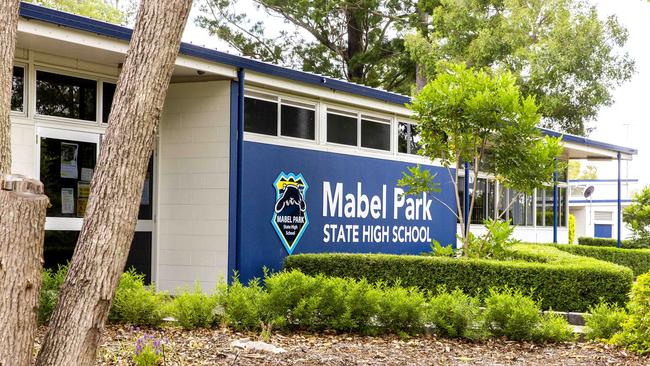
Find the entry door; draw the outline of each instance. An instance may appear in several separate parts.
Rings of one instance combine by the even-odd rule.
[[[39,128],[37,142],[37,169],[38,177],[44,184],[45,193],[50,201],[45,225],[44,262],[45,268],[53,268],[66,263],[71,259],[82,225],[90,190],[90,181],[94,173],[100,149],[101,134],[49,128]],[[152,219],[153,205],[152,201],[153,183],[153,165],[151,162],[142,198],[138,224],[127,262],[127,267],[135,267],[137,271],[144,274],[149,282],[151,278],[152,242],[153,223]]]
[[[612,238],[612,224],[595,224],[594,227],[594,237],[599,238]]]

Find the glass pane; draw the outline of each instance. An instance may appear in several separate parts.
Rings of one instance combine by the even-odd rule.
[[[526,207],[525,204],[525,194],[518,194],[518,192],[514,190],[510,190],[510,201],[514,200],[509,211],[510,218],[513,225],[521,226],[525,224],[525,217],[526,219],[525,212]]]
[[[114,96],[116,89],[116,84],[108,83],[103,81],[103,86],[102,109],[102,122],[107,123],[110,113]]]
[[[544,226],[544,190],[542,189],[537,189],[536,194],[537,192],[536,207],[536,222],[537,226]]]
[[[286,136],[314,140],[315,138],[315,111],[286,105],[281,105],[281,135]]]
[[[482,224],[486,218],[486,191],[485,187],[486,183],[485,179],[479,179],[476,183],[476,189],[474,197],[474,204],[472,212],[472,217],[471,224]],[[473,182],[470,182],[470,189],[474,188],[473,187]]]
[[[92,121],[96,121],[96,110],[97,82],[92,80],[85,79],[63,75],[41,71],[37,71],[36,109],[37,113],[43,115],[63,117]]]
[[[138,219],[145,220],[151,220],[153,207],[152,201],[153,195],[153,155],[149,160],[147,172],[143,188],[139,210]]]
[[[487,206],[487,218],[491,218],[494,219],[495,217],[495,201],[496,197],[495,192],[496,185],[494,180],[490,180],[488,181]]]
[[[47,210],[47,217],[84,217],[90,186],[90,181],[96,165],[97,144],[93,143],[47,138],[41,138],[40,167],[40,180],[44,183],[45,192],[50,201],[50,206]]]
[[[21,67],[13,67],[12,87],[11,104],[11,110],[13,111],[24,112],[24,76],[25,70]]]
[[[361,146],[364,147],[383,150],[390,151],[390,124],[370,121],[366,120],[361,120]]]
[[[566,188],[558,188],[559,201],[559,216],[558,225],[562,227],[566,227],[567,225],[566,204],[567,200],[566,199]]]
[[[420,143],[421,139],[419,135],[419,128],[417,125],[411,124],[410,127],[410,148],[409,153],[414,154],[418,154],[419,151],[421,147]]]
[[[553,188],[548,186],[545,190],[545,226],[553,227]]]
[[[534,205],[533,196],[531,195],[526,194],[525,196],[526,214],[526,226],[533,226],[534,224],[533,219]]]
[[[245,98],[244,113],[244,131],[268,135],[277,136],[277,125],[278,121],[277,108],[277,103],[247,97]]]
[[[328,142],[357,146],[357,120],[355,117],[351,117],[328,113],[327,118],[327,140]]]
[[[61,231],[45,230],[44,247],[44,268],[56,270],[59,265],[65,265],[71,260],[79,235],[79,231]],[[151,283],[151,242],[152,234],[149,232],[136,232],[130,249],[125,268],[135,268],[136,272],[144,274],[146,283]]]
[[[499,193],[499,199],[498,212],[500,220],[506,221],[509,219],[509,215],[506,209],[508,206],[510,202],[509,203],[508,189],[503,186],[500,186]]]
[[[398,125],[398,152],[403,153],[407,153],[410,151],[408,150],[409,144],[409,124],[401,122],[399,122]]]

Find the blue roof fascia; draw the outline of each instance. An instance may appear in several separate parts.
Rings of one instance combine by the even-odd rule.
[[[562,141],[576,143],[581,145],[593,147],[622,153],[631,155],[635,155],[639,152],[635,149],[631,148],[598,141],[592,140],[585,137],[568,134],[563,133],[544,128],[539,128],[542,134],[553,137],[562,137]]]
[[[336,79],[295,70],[218,51],[186,43],[180,43],[180,53],[189,56],[201,58],[214,62],[224,64],[265,74],[284,78],[362,96],[400,105],[410,103],[410,98],[406,96],[377,89]],[[20,17],[37,20],[122,40],[127,41],[131,40],[132,30],[128,28],[76,15],[55,10],[28,3],[21,2],[20,11]]]

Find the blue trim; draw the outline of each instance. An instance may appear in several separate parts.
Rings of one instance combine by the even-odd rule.
[[[616,203],[619,201],[616,199],[601,199],[597,200],[570,200],[570,203]],[[630,203],[634,201],[630,199],[629,199],[621,199],[620,201],[623,203]]]
[[[614,183],[619,181],[618,179],[578,179],[574,180],[570,180],[569,183],[596,183],[605,182]],[[637,179],[621,179],[620,181],[623,182],[628,182],[635,183],[640,181]]]
[[[617,192],[617,247],[621,249],[621,153],[619,151],[617,155],[618,173]]]
[[[539,127],[542,134],[552,137],[562,137],[562,140],[568,142],[576,143],[581,145],[594,147],[612,151],[619,152],[632,155],[636,155],[639,151],[636,149],[630,148],[607,143],[593,140],[580,136],[562,133],[544,128]]]
[[[241,268],[242,244],[241,240],[242,234],[242,211],[241,207],[242,203],[243,171],[243,156],[244,152],[243,148],[244,138],[244,97],[245,75],[245,70],[240,68],[237,73],[238,82],[237,87],[237,124],[236,128],[237,138],[237,152],[236,163],[237,167],[236,202],[237,208],[236,231],[236,268],[238,272]]]
[[[334,90],[363,96],[391,103],[402,105],[409,103],[410,97],[353,83],[287,68],[198,46],[186,43],[181,43],[179,52],[184,55],[201,58],[210,61],[265,74],[324,87]],[[21,3],[20,16],[24,18],[37,20],[122,40],[129,41],[133,31],[128,28],[91,19],[27,3]]]
[[[553,243],[557,243],[558,218],[558,187],[557,183],[558,175],[557,169],[555,169],[553,173]],[[554,159],[554,166],[557,166],[557,161]]]
[[[228,232],[228,259],[227,280],[230,285],[232,276],[234,272],[239,270],[237,259],[238,248],[237,247],[237,227],[238,217],[237,190],[232,188],[237,186],[238,168],[237,164],[238,152],[238,130],[237,126],[238,120],[238,82],[232,80],[230,90],[230,129],[229,142],[230,146],[229,167],[229,201]]]
[[[470,172],[469,167],[469,163],[465,161],[464,166],[464,175],[465,173],[464,183],[464,236],[467,237],[470,225],[469,226],[470,219],[470,215],[469,211],[470,207],[469,182]]]

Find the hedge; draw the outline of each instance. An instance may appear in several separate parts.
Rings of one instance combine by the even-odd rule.
[[[589,246],[606,247],[618,247],[617,239],[605,238],[579,237],[578,240],[578,244],[583,245]],[[650,248],[650,244],[648,243],[631,240],[621,240],[621,247],[624,249],[637,249]]]
[[[632,269],[635,276],[637,276],[650,271],[650,249],[622,249],[610,247],[599,247],[580,245],[573,245],[559,244],[554,246],[563,251],[577,255],[589,257],[621,265]]]
[[[309,275],[323,274],[329,276],[356,278],[366,278],[369,282],[399,283],[403,286],[413,286],[436,293],[442,284],[448,289],[460,288],[464,293],[485,297],[489,289],[507,287],[520,290],[538,300],[542,308],[560,311],[586,311],[589,306],[598,304],[601,300],[622,305],[626,302],[633,280],[632,269],[586,257],[575,256],[551,246],[519,244],[514,247],[513,254],[518,259],[510,261],[403,255],[375,254],[346,254],[334,253],[293,255],[285,259],[285,269],[297,269]]]

